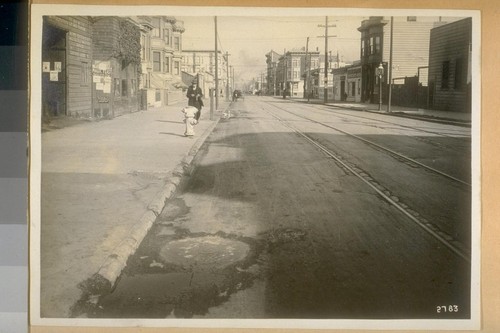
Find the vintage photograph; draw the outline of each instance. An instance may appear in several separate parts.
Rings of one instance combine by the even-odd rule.
[[[479,283],[480,177],[479,140],[480,98],[480,16],[478,11],[431,10],[275,8],[222,8],[214,7],[33,5],[31,25],[30,191],[31,321],[35,325],[202,327],[478,329],[480,314]]]

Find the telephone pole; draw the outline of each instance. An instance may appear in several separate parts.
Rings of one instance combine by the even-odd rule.
[[[227,101],[231,100],[229,98],[230,93],[229,90],[229,55],[227,51],[226,52],[225,56],[226,64],[227,83],[226,86],[226,101]]]
[[[307,37],[306,46],[305,64],[305,68],[306,74],[304,88],[304,92],[306,96],[303,97],[306,98],[307,98],[309,103],[309,65],[310,61],[308,61],[308,51],[309,37]]]
[[[392,72],[393,52],[393,16],[391,16],[391,21],[390,42],[390,52],[389,59],[388,72],[389,70],[388,76],[389,90],[388,94],[387,111],[389,113],[391,112],[392,94]]]
[[[219,106],[219,84],[218,79],[219,81],[218,72],[218,43],[217,22],[217,16],[214,17],[215,31],[215,98],[216,102],[215,105],[215,109],[218,110]]]
[[[325,19],[325,25],[318,25],[318,27],[324,27],[325,29],[325,58],[324,79],[324,103],[326,104],[328,100],[328,37],[329,39],[328,32],[328,27],[337,27],[334,25],[328,25],[328,16],[326,16]],[[331,36],[329,37],[333,37],[335,36]]]

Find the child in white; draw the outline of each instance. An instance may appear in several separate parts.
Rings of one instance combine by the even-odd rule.
[[[183,114],[184,113],[185,117],[184,121],[186,125],[186,127],[184,135],[187,136],[191,137],[195,135],[194,130],[194,125],[198,124],[197,123],[197,119],[196,121],[195,116],[198,111],[196,107],[192,106],[189,106],[182,109]]]

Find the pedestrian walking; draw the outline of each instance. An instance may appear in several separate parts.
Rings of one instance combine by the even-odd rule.
[[[192,106],[188,106],[180,110],[184,113],[185,119],[184,118],[185,126],[185,130],[184,135],[191,138],[195,135],[194,128],[194,124],[195,126],[198,122],[196,118],[195,118],[198,111],[196,107]]]
[[[188,106],[192,106],[196,108],[197,112],[195,116],[196,121],[198,121],[201,115],[201,110],[204,105],[202,100],[203,96],[202,90],[199,86],[198,88],[197,79],[193,80],[191,85],[188,89],[187,92],[188,102]]]

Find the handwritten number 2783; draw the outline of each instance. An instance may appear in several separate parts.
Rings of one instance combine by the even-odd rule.
[[[449,305],[447,306],[437,306],[437,313],[446,313],[459,312],[459,308],[458,305]]]

